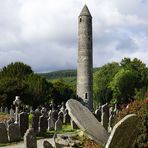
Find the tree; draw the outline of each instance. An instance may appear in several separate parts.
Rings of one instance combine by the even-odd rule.
[[[135,85],[137,81],[137,77],[133,71],[125,69],[121,69],[114,77],[112,81],[111,80],[109,87],[110,85],[110,87],[113,92],[113,100],[114,98],[117,102],[118,103],[122,104],[123,103],[127,103],[131,101],[132,100],[133,100],[135,93]]]
[[[148,85],[148,69],[145,64],[141,61],[139,59],[135,58],[132,60],[128,58],[124,58],[121,62],[121,64],[120,62],[122,68],[132,71],[136,76],[137,78],[136,88],[139,89]]]
[[[24,98],[24,100],[23,100],[25,104],[28,104],[34,106],[40,105],[45,103],[46,102],[47,102],[52,98],[51,93],[52,89],[53,91],[53,87],[52,83],[46,82],[48,81],[44,78],[36,74],[31,74],[27,77],[26,81],[25,81],[28,87],[27,89],[27,93],[29,98]]]
[[[12,63],[2,68],[2,70],[0,72],[0,78],[7,77],[12,78],[16,77],[20,79],[23,79],[28,75],[32,73],[33,73],[33,72],[30,66],[27,65],[21,62],[14,62],[16,63]]]
[[[109,63],[103,66],[98,70],[94,73],[94,98],[97,103],[99,102],[103,104],[107,102],[111,102],[110,101],[112,98],[112,91],[110,87],[109,86],[109,85],[113,78],[115,74],[119,71],[120,67],[118,63],[114,62],[110,63]]]
[[[16,95],[21,96],[21,98],[27,95],[25,95],[25,91],[27,87],[27,85],[23,82],[25,81],[21,81],[17,78],[4,77],[0,79],[0,101],[1,99],[0,103],[4,105],[5,106],[10,107],[12,104],[15,98]]]
[[[65,102],[69,99],[74,96],[74,92],[73,91],[68,84],[65,83],[63,79],[60,79],[56,81],[53,83],[54,90],[53,91],[53,99],[56,104],[62,104],[60,103]]]

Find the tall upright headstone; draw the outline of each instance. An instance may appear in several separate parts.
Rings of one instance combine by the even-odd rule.
[[[78,98],[82,99],[85,104],[88,108],[92,110],[93,106],[93,94],[92,96],[93,88],[93,81],[92,76],[93,64],[93,60],[92,37],[92,17],[87,6],[85,5],[82,10],[79,16],[78,25],[79,23],[78,34],[78,51],[77,70],[77,94]]]

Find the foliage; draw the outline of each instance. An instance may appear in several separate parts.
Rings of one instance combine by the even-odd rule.
[[[29,104],[33,106],[37,106],[39,104],[45,104],[43,103],[48,101],[46,100],[49,100],[51,98],[50,93],[51,90],[52,92],[53,86],[50,82],[45,81],[47,80],[46,79],[36,74],[32,74],[28,76],[25,82],[26,82],[27,86],[28,86],[27,91],[28,97],[31,99],[25,99],[24,102],[25,104]]]
[[[53,83],[54,90],[53,88],[53,92],[54,96],[53,94],[53,99],[56,104],[61,104],[62,102],[66,102],[68,99],[73,98],[74,94],[73,90],[72,90],[68,84],[63,81],[63,79],[60,79],[56,81]]]
[[[142,101],[137,100],[133,102],[129,104],[128,103],[128,108],[123,108],[119,113],[116,120],[117,120],[116,122],[120,120],[124,117],[129,114],[133,114],[133,113],[137,115],[139,119],[139,124],[138,128],[139,132],[136,142],[137,147],[140,148],[146,147],[148,144],[148,104],[143,101]]]
[[[135,97],[140,99],[144,99],[144,95],[147,90],[148,84],[148,69],[145,64],[141,61],[139,59],[135,58],[132,60],[128,58],[124,58],[120,63],[114,63],[116,62],[106,64],[97,70],[94,75],[94,98],[96,103],[97,101],[97,104],[101,103],[103,104],[107,102],[114,103],[118,102],[118,103],[122,104],[123,103],[127,103],[134,99],[134,95]]]
[[[129,70],[130,70],[134,73],[135,77],[137,77],[136,85],[135,87],[139,89],[140,88],[145,87],[143,86],[147,86],[148,82],[148,69],[145,64],[141,61],[139,59],[135,58],[132,60],[128,58],[124,58],[121,62],[122,63],[120,63],[123,68]]]
[[[76,77],[67,77],[65,78],[61,78],[64,82],[64,83],[68,84],[70,88],[74,91],[76,91]],[[58,81],[59,79],[60,78],[56,79],[49,79],[48,81],[52,83],[54,83]]]
[[[20,62],[15,62],[17,63],[12,63],[4,67],[0,72],[0,104],[4,105],[5,106],[10,107],[14,100],[15,96],[20,96],[21,101],[25,104],[35,107],[39,105],[47,104],[51,101],[49,100],[54,100],[56,104],[58,104],[64,101],[66,102],[71,96],[72,98],[73,90],[62,80],[58,80],[53,83],[49,82],[43,77],[37,74],[34,74],[30,66],[27,65]]]
[[[16,63],[12,63],[2,68],[2,70],[0,72],[0,78],[7,77],[12,78],[16,77],[22,79],[23,79],[28,75],[32,73],[33,73],[33,72],[30,66],[27,65],[21,62],[14,62]]]
[[[139,89],[135,89],[135,98],[138,100],[143,100],[147,98],[147,93],[145,92],[148,92],[148,90],[147,86],[145,86]]]
[[[117,103],[122,104],[122,103],[126,103],[130,101],[134,98],[135,86],[137,79],[135,75],[132,71],[123,69],[120,69],[116,75],[115,75],[113,79],[110,83],[110,87],[113,92],[113,97],[116,101],[117,99]]]
[[[32,105],[37,106],[35,105],[43,104],[48,98],[49,100],[49,91],[52,86],[52,84],[47,82],[45,79],[38,75],[33,73],[33,72],[30,66],[27,65],[20,62],[15,62],[17,63],[12,63],[4,67],[0,72],[0,104],[1,104],[8,107],[13,103],[15,96],[20,96],[21,99],[24,104]]]
[[[110,63],[109,63],[103,66],[97,71],[94,74],[94,97],[97,102],[100,102],[104,104],[104,103],[109,102],[110,102],[110,101],[112,97],[112,92],[109,86],[110,82],[113,78],[115,74],[119,71],[120,68],[118,63],[114,62]]]
[[[13,78],[9,77],[4,77],[0,79],[0,103],[4,105],[5,106],[10,107],[12,103],[14,100],[15,96],[19,95],[19,96],[23,97],[22,98],[26,96],[25,91],[27,87],[28,86],[24,83],[23,79],[22,82],[19,78],[15,77]]]

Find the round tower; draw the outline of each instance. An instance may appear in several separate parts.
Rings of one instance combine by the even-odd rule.
[[[93,54],[92,43],[92,17],[89,11],[87,6],[85,5],[82,10],[79,16],[78,21],[78,51],[77,70],[77,96],[83,100],[87,107],[91,110],[93,109],[93,80],[92,76],[93,70],[93,57],[92,52]]]

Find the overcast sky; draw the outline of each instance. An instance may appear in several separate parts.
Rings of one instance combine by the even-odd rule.
[[[85,3],[86,3],[93,17],[93,36],[94,40],[93,43],[94,67],[98,67],[109,62],[115,61],[119,62],[122,58],[127,57],[134,58],[136,57],[140,59],[148,65],[148,0],[0,0],[0,68],[12,62],[21,61],[30,65],[35,72],[41,72],[76,68],[77,58],[77,48],[78,16]]]

